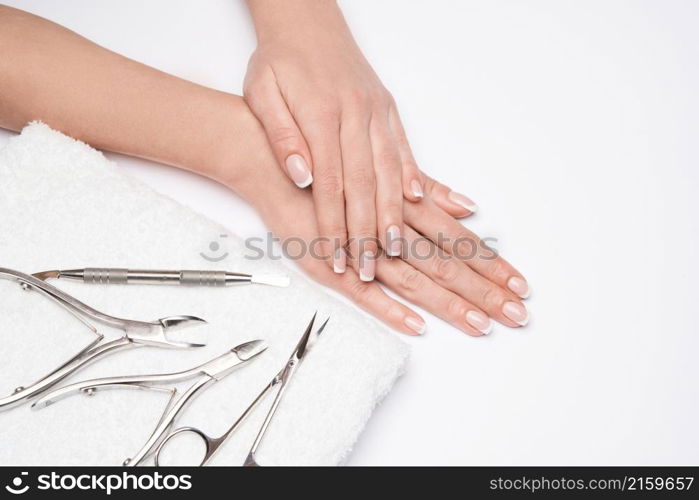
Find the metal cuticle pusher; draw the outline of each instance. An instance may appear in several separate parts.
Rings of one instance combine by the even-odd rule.
[[[135,270],[119,268],[82,268],[84,269],[60,270],[55,270],[36,273],[32,275],[41,280],[54,279],[64,279],[80,281],[87,284],[149,284],[162,285],[167,284],[191,286],[199,286],[222,287],[243,284],[260,284],[281,287],[289,286],[290,280],[288,276],[276,274],[256,275],[217,270]]]

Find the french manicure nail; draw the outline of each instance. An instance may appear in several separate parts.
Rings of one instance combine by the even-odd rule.
[[[342,248],[337,248],[334,253],[333,264],[333,269],[335,273],[339,274],[343,274],[346,270],[346,254]]]
[[[413,196],[420,199],[424,197],[424,195],[421,184],[418,180],[412,180],[411,183],[411,189]]]
[[[467,197],[461,194],[452,191],[447,195],[450,201],[471,212],[474,213],[478,210],[477,204]]]
[[[507,281],[507,285],[509,289],[519,296],[524,299],[528,298],[530,294],[530,290],[527,282],[523,279],[519,277],[513,276]]]
[[[393,225],[388,228],[387,233],[387,254],[392,257],[400,256],[402,249],[402,242],[400,236],[400,230],[397,225]]]
[[[514,322],[522,326],[526,325],[529,320],[529,314],[524,306],[516,302],[509,301],[504,304],[503,309],[504,315]]]
[[[375,256],[373,252],[364,252],[360,257],[360,261],[359,265],[360,269],[359,275],[361,280],[365,282],[369,282],[373,280],[375,276]]]
[[[472,310],[466,313],[466,321],[484,335],[488,335],[492,330],[492,323],[491,319],[481,312]]]
[[[293,154],[288,156],[285,163],[288,174],[294,183],[300,188],[304,188],[308,186],[313,182],[313,178],[309,168],[308,167],[306,162],[302,156],[297,154]]]
[[[406,317],[404,321],[405,325],[419,335],[425,334],[426,326],[425,322],[419,319],[411,317]]]

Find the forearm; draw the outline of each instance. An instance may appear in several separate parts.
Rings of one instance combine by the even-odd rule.
[[[235,165],[228,161],[237,146],[245,147],[245,139],[257,125],[242,98],[203,87],[156,70],[107,50],[50,21],[15,9],[0,6],[0,49],[3,55],[0,59],[0,126],[17,131],[31,120],[40,120],[59,130],[99,148],[146,158],[194,171],[228,184],[235,184]]]

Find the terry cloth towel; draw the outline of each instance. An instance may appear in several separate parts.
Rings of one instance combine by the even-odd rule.
[[[104,357],[71,377],[70,382],[96,377],[171,372],[187,369],[225,352],[241,342],[263,337],[270,349],[252,362],[201,392],[181,415],[177,425],[195,426],[214,437],[225,431],[284,364],[316,309],[319,319],[331,318],[328,326],[297,372],[259,449],[258,460],[262,465],[339,464],[347,456],[376,405],[389,391],[406,364],[409,348],[393,334],[322,291],[320,287],[275,261],[246,259],[243,243],[215,223],[123,174],[97,150],[38,123],[31,123],[0,152],[0,266],[31,273],[43,270],[94,267],[177,269],[215,268],[254,273],[285,273],[291,276],[291,287],[283,288],[255,285],[226,288],[202,288],[137,285],[98,286],[59,280],[52,283],[97,309],[116,316],[150,321],[170,315],[194,315],[206,319],[209,324],[183,332],[189,339],[205,333],[208,346],[191,351],[145,347],[123,351]],[[91,397],[76,394],[41,410],[31,410],[28,403],[0,413],[0,463],[4,465],[117,465],[140,449],[153,429],[170,395],[160,391],[136,390],[104,390]],[[0,341],[2,345],[0,384],[3,395],[44,375],[77,352],[94,338],[85,327],[39,294],[20,290],[16,283],[0,279]],[[268,397],[211,461],[215,465],[241,465],[272,399]],[[172,458],[189,464],[203,452],[194,437],[175,442]],[[204,260],[200,254],[215,240],[229,256],[217,264]],[[99,327],[113,338],[121,333]],[[192,380],[179,384],[180,389],[188,387]]]

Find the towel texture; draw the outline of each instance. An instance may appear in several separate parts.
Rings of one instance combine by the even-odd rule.
[[[208,346],[197,350],[172,350],[148,347],[123,351],[107,357],[75,374],[69,382],[93,377],[168,372],[186,369],[222,353],[241,342],[257,338],[266,339],[271,347],[253,362],[202,392],[182,414],[177,424],[197,426],[211,436],[222,434],[284,363],[316,309],[320,318],[332,317],[327,329],[309,354],[289,388],[258,454],[261,464],[339,464],[346,457],[378,402],[386,395],[406,364],[409,348],[395,336],[325,293],[320,288],[276,261],[246,259],[243,241],[209,220],[123,174],[99,152],[40,123],[32,123],[0,151],[0,265],[30,273],[48,269],[92,267],[223,269],[253,273],[290,273],[293,282],[288,289],[252,285],[217,289],[157,286],[94,286],[62,281],[52,283],[101,311],[126,318],[153,320],[169,315],[188,314],[204,317],[209,324],[186,332],[188,338],[205,334]],[[158,391],[108,390],[91,397],[75,395],[37,412],[24,405],[0,413],[0,460],[1,464],[46,465],[80,464],[117,465],[140,448],[155,425],[169,395]],[[0,367],[0,390],[5,395],[18,386],[31,383],[94,339],[84,327],[37,293],[23,292],[16,284],[0,280],[2,356]],[[267,399],[211,462],[223,466],[241,464],[272,398]],[[182,439],[174,448],[171,458],[183,461],[202,450],[195,439]],[[207,262],[200,253],[215,257],[228,254],[221,262]],[[100,328],[111,339],[120,333]]]

